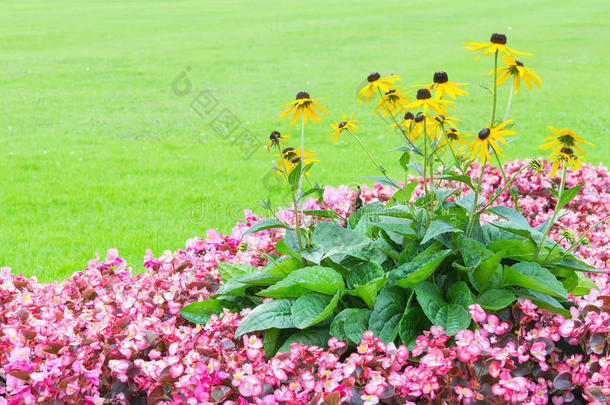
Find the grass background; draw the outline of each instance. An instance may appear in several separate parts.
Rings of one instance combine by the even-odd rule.
[[[459,48],[463,41],[487,41],[491,32],[507,33],[510,47],[535,54],[523,60],[543,78],[542,89],[524,90],[514,99],[512,113],[520,139],[506,148],[507,158],[529,158],[539,154],[535,147],[548,134],[545,126],[570,127],[597,145],[587,149],[588,162],[609,164],[610,139],[607,128],[610,3],[603,0],[573,1],[475,1],[386,2],[318,0],[288,3],[279,0],[249,1],[88,1],[31,0],[2,2],[0,13],[0,264],[44,281],[60,279],[84,267],[87,260],[113,246],[138,269],[146,247],[156,254],[183,246],[186,239],[213,227],[226,233],[241,216],[241,209],[258,207],[257,201],[268,196],[277,202],[284,200],[268,174],[272,159],[260,146],[247,158],[232,133],[215,131],[212,120],[224,107],[262,143],[274,128],[298,138],[297,129],[278,119],[279,105],[293,100],[296,91],[307,90],[331,111],[328,120],[307,128],[308,145],[316,151],[322,163],[315,168],[314,178],[321,183],[336,185],[361,181],[358,176],[376,174],[356,145],[347,138],[334,145],[328,143],[329,122],[350,111],[365,122],[360,133],[385,167],[392,167],[398,156],[384,151],[398,145],[398,139],[367,105],[356,105],[356,91],[370,71],[401,74],[407,85],[430,82],[434,71],[447,70],[452,81],[469,82],[469,97],[460,100],[457,112],[463,132],[476,131],[490,118],[489,94],[481,85],[488,85],[491,57],[474,62],[476,54]],[[190,106],[203,89],[219,101],[216,111],[200,118]],[[191,85],[189,94],[177,95],[171,85],[182,72]],[[501,88],[498,109],[503,113],[507,91]]]

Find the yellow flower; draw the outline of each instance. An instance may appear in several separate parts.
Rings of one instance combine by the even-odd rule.
[[[446,115],[446,108],[443,108],[448,104],[454,104],[450,100],[433,99],[429,90],[424,88],[418,90],[416,100],[412,102],[404,107],[408,110],[412,110],[422,108],[423,114],[426,114],[428,109],[430,109],[440,115]]]
[[[391,89],[387,91],[379,101],[376,109],[376,113],[383,112],[382,116],[385,117],[390,113],[393,115],[405,109],[406,104],[411,100],[407,93],[403,93],[404,88],[399,88],[397,89]]]
[[[295,149],[291,147],[286,147],[282,152],[281,157],[276,163],[273,169],[280,178],[285,171],[285,175],[287,176],[296,168],[301,158],[301,149]],[[304,150],[303,155],[304,165],[314,162],[319,162],[315,155],[313,151],[308,150]],[[280,157],[279,153],[274,155],[274,157]],[[309,175],[309,173],[307,172],[304,174]]]
[[[433,76],[433,84],[427,86],[430,91],[434,91],[434,99],[442,99],[446,95],[450,97],[454,100],[456,99],[456,96],[464,96],[469,93],[457,86],[461,86],[468,85],[468,83],[456,83],[448,81],[448,76],[446,72],[435,72]]]
[[[282,141],[291,137],[289,136],[285,136],[281,134],[277,131],[273,131],[270,135],[269,137],[270,141],[267,145],[265,149],[267,152],[273,145],[277,145],[280,149],[284,148],[283,142]]]
[[[514,76],[514,80],[513,87],[516,95],[520,89],[520,81],[522,80],[530,90],[533,88],[532,83],[540,87],[541,83],[540,77],[531,69],[525,67],[522,62],[516,60],[511,56],[500,55],[500,56],[507,66],[498,68],[496,72],[498,76],[497,81],[497,86],[499,86],[511,76]],[[490,75],[494,73],[494,69],[491,70]]]
[[[543,149],[547,149],[554,147],[550,155],[549,160],[553,160],[553,156],[560,152],[561,149],[565,147],[574,149],[582,156],[582,160],[586,157],[583,151],[577,143],[585,143],[594,146],[592,143],[585,141],[583,137],[577,136],[570,128],[563,128],[559,130],[552,126],[549,126],[548,129],[555,133],[558,136],[549,136],[542,141],[547,143],[544,143],[538,148]]]
[[[480,131],[474,140],[469,144],[472,152],[472,159],[478,154],[482,164],[485,164],[487,160],[490,160],[489,148],[491,147],[499,156],[502,156],[500,145],[497,143],[502,143],[506,144],[507,142],[503,137],[507,135],[515,134],[515,132],[504,128],[508,123],[512,122],[512,120],[508,120],[503,122],[494,128],[490,128],[489,125]]]
[[[449,143],[451,149],[454,150],[456,142],[460,144],[465,146],[470,145],[468,141],[464,139],[464,135],[459,133],[456,128],[448,128],[445,132],[445,136],[442,137],[437,146],[437,148],[441,148],[448,143]]]
[[[378,91],[384,93],[390,90],[394,83],[402,80],[399,76],[395,75],[391,75],[387,77],[382,77],[379,73],[375,72],[370,74],[367,78],[368,84],[360,90],[358,98],[359,103],[364,96],[366,102],[373,98]]]
[[[434,135],[435,138],[440,135],[443,128],[448,129],[448,127],[455,129],[456,127],[454,121],[459,121],[459,119],[452,117],[447,117],[443,115],[439,115],[433,118],[429,124],[430,130],[430,135]]]
[[[430,115],[425,115],[419,112],[413,119],[413,124],[410,131],[409,136],[410,140],[413,141],[417,140],[424,132],[428,135],[431,133],[430,127],[430,123],[434,118]]]
[[[553,177],[559,168],[564,165],[568,165],[572,166],[573,170],[578,170],[581,166],[581,161],[579,157],[575,154],[571,148],[567,147],[560,148],[560,151],[551,155],[550,159],[553,159],[550,176]]]
[[[315,112],[314,107],[327,114],[328,113],[327,109],[315,103],[323,99],[312,100],[307,92],[299,92],[296,96],[296,100],[285,104],[280,107],[290,107],[278,116],[283,119],[289,114],[294,111],[294,113],[290,123],[292,126],[302,114],[304,118],[304,124],[307,123],[308,116],[314,124],[322,119]]]
[[[351,114],[349,120],[347,119],[346,114],[343,114],[341,121],[329,125],[334,129],[333,133],[329,135],[335,143],[337,143],[338,137],[342,131],[347,130],[355,133],[358,129],[358,126],[354,124],[362,121],[353,120],[353,114]]]
[[[532,56],[531,54],[517,51],[506,46],[507,40],[506,36],[503,34],[495,33],[491,35],[490,42],[485,43],[481,42],[469,42],[463,43],[463,48],[476,51],[481,50],[485,51],[475,59],[477,60],[483,55],[493,55],[497,52],[500,52],[508,56],[512,56],[514,54]]]

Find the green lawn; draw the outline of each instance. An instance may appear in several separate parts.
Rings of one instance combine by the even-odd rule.
[[[317,182],[336,185],[361,181],[358,176],[376,174],[360,150],[347,138],[331,146],[328,123],[345,111],[364,121],[361,134],[385,167],[392,167],[398,155],[384,152],[397,145],[398,138],[371,111],[370,106],[356,104],[356,91],[370,71],[401,74],[407,85],[430,82],[434,70],[447,70],[452,80],[471,83],[469,98],[460,99],[458,113],[463,132],[476,131],[489,120],[489,93],[480,85],[488,85],[491,57],[474,62],[476,53],[460,49],[462,41],[487,41],[491,32],[506,32],[510,46],[536,55],[525,60],[543,79],[542,89],[524,90],[514,100],[512,110],[521,138],[506,149],[507,158],[529,158],[538,154],[536,147],[547,132],[545,126],[570,127],[597,145],[587,150],[588,162],[609,164],[608,97],[610,3],[604,0],[473,2],[458,0],[411,3],[403,1],[370,2],[314,0],[300,3],[280,1],[87,1],[27,0],[0,4],[0,264],[45,281],[62,278],[84,267],[87,260],[113,246],[138,269],[146,247],[158,255],[164,250],[182,247],[186,239],[213,227],[226,232],[241,216],[241,209],[258,207],[258,201],[270,195],[277,202],[282,198],[267,175],[272,159],[260,145],[249,159],[230,133],[215,131],[212,120],[225,107],[262,143],[274,128],[298,138],[297,129],[278,119],[279,105],[292,100],[298,90],[307,90],[331,111],[324,123],[307,128],[308,143],[323,161],[313,172]],[[219,100],[215,111],[201,118],[190,105],[203,89]],[[185,71],[192,91],[178,96],[171,83]],[[501,88],[499,109],[503,113],[507,92]]]

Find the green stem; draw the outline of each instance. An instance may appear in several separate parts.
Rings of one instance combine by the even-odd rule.
[[[513,86],[511,86],[509,92],[509,96],[506,109],[505,112],[504,118],[503,122],[504,121],[508,120],[509,113],[512,100],[513,93],[514,91]]]
[[[339,219],[343,221],[347,221],[347,218],[345,218],[339,214],[336,210],[322,199],[321,202],[325,207],[336,214]],[[309,178],[306,175],[305,178],[307,181],[310,187],[314,188],[314,186],[311,182]],[[333,222],[334,224],[334,218],[330,218]]]
[[[535,262],[541,250],[545,240],[551,228],[554,223],[558,213],[557,207],[560,201],[564,191],[565,184],[565,180],[567,169],[567,165],[564,165],[562,173],[561,181],[554,213],[545,230],[543,234],[540,242],[538,246],[534,255],[533,260]]]
[[[585,237],[594,229],[598,226],[610,219],[610,216],[607,216],[590,227],[569,249],[565,251],[562,257],[562,258],[569,254],[571,252],[577,247],[581,244]]]
[[[393,114],[390,114],[396,126],[401,132],[408,143],[414,150],[418,150],[418,148],[413,144],[408,135],[404,129],[398,122]],[[379,88],[377,89],[380,95],[382,101],[387,111],[390,111],[386,102],[380,89]]]
[[[351,130],[347,129],[347,130],[360,145],[362,148],[366,153],[371,161],[374,165],[390,183],[395,184],[393,180],[388,177],[384,169],[379,165],[366,146],[355,133],[354,134]]]
[[[485,172],[486,161],[481,167],[481,171],[478,183],[475,190],[475,194],[470,216],[465,235],[467,238],[471,234],[474,223],[475,218],[478,214],[476,211],[478,199],[480,193],[483,176]]]
[[[423,127],[424,135],[423,133],[424,143],[424,159],[423,176],[424,194],[425,206],[428,223],[430,223],[430,214],[428,208],[428,198],[427,177],[427,173],[428,155],[427,151],[428,149],[427,145],[428,143],[426,137],[427,137],[426,126],[426,119],[424,113],[423,123]]]
[[[284,275],[286,275],[288,274],[282,266],[269,255],[255,248],[253,248],[249,246],[247,246],[247,249],[251,250],[258,253],[266,258],[273,263],[281,270]]]
[[[491,119],[490,128],[494,127],[494,122],[496,109],[497,93],[497,68],[498,56],[498,52],[497,49],[495,53],[494,64],[494,77],[493,90],[494,88],[493,95],[493,106]]]
[[[505,173],[503,167],[502,163],[496,150],[492,147],[495,156],[502,174],[505,184],[509,183]],[[518,201],[518,200],[516,196],[511,188],[508,189],[508,190],[513,200],[516,209],[519,210]],[[512,178],[516,180],[516,176],[512,176],[514,177]]]
[[[501,191],[494,195],[488,202],[485,207],[481,208],[480,212],[484,211],[487,208],[492,205],[494,201],[508,188],[516,181],[517,177],[522,171],[526,169],[526,167],[522,167],[518,172],[516,172],[509,182],[507,182],[503,188],[502,187]]]
[[[558,240],[557,240],[551,248],[546,256],[543,260],[543,264],[545,264],[551,255],[554,249],[558,246],[560,242],[564,240],[566,238],[563,236]]]

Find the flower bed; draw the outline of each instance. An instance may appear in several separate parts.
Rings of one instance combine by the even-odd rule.
[[[205,238],[188,239],[185,250],[167,251],[157,259],[147,251],[144,274],[133,274],[115,249],[109,250],[106,258],[90,260],[86,269],[61,282],[42,284],[35,279],[14,275],[9,267],[0,270],[0,405],[44,403],[126,404],[133,403],[202,404],[212,402],[244,404],[351,403],[473,403],[484,398],[493,403],[603,403],[610,398],[610,287],[607,273],[590,275],[598,287],[585,296],[572,299],[571,319],[536,308],[529,300],[521,300],[511,309],[488,315],[477,305],[470,306],[470,314],[479,327],[448,337],[440,327],[433,327],[418,338],[413,349],[384,344],[367,332],[353,354],[346,355],[346,344],[333,337],[324,348],[292,344],[289,351],[266,359],[261,333],[235,338],[234,332],[248,309],[239,314],[225,311],[221,317],[213,315],[207,324],[195,326],[181,318],[178,311],[187,303],[206,299],[220,284],[217,262],[264,265],[267,260],[255,251],[238,249],[243,233],[261,218],[248,211],[245,220],[237,224],[229,236],[208,229]],[[569,207],[569,213],[550,234],[557,241],[566,228],[578,234],[610,213],[610,175],[605,167],[585,166],[575,173],[567,172],[566,186],[587,183]],[[542,224],[552,213],[551,197],[545,193],[547,178],[527,169],[516,183],[520,207],[532,225]],[[610,223],[606,222],[589,233],[590,244],[580,247],[580,256],[599,269],[610,271]],[[355,201],[355,191],[343,187],[325,189],[324,200],[341,214],[349,213]],[[268,230],[242,238],[250,246],[264,253],[271,253],[284,231]],[[395,190],[388,186],[376,185],[372,188],[362,187],[361,200],[386,202]],[[498,169],[487,167],[483,185],[483,194],[494,192],[503,181]],[[509,177],[525,164],[517,160],[504,165]],[[278,218],[294,223],[292,211],[279,209]],[[494,204],[512,206],[511,197],[505,192]],[[308,198],[304,209],[323,209],[317,200]],[[418,186],[412,198],[422,193]]]

